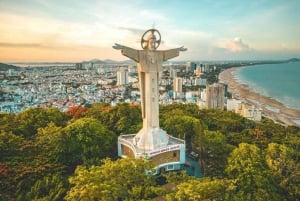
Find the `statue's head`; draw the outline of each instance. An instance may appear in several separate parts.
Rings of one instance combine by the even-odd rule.
[[[143,49],[156,50],[160,44],[161,38],[159,31],[155,29],[148,29],[143,35],[141,41],[141,45]],[[158,40],[157,38],[158,36]]]
[[[148,44],[147,45],[147,49],[154,50],[156,49],[156,36],[155,35],[151,33],[147,38]]]

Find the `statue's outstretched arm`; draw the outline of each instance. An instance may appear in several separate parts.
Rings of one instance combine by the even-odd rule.
[[[178,56],[180,51],[185,51],[188,49],[183,46],[178,48],[162,51],[164,52],[164,55],[163,60],[165,61],[167,60]]]
[[[139,55],[138,50],[136,50],[132,48],[121,45],[117,43],[116,42],[114,46],[112,46],[112,47],[117,50],[121,50],[122,54],[123,55],[129,58],[135,60],[133,61],[139,62]]]
[[[116,42],[114,46],[111,46],[115,49],[119,50],[124,48],[124,46],[117,43]]]
[[[179,49],[179,51],[188,51],[186,50],[188,49],[183,46],[182,45]]]

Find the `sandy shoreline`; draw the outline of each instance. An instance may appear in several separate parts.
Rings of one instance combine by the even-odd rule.
[[[228,91],[232,94],[233,98],[238,99],[262,109],[263,116],[265,116],[277,122],[287,125],[293,125],[300,126],[300,110],[292,109],[285,106],[281,103],[274,99],[262,95],[250,90],[247,85],[241,84],[236,80],[235,76],[235,72],[238,67],[232,67],[234,68],[227,69],[220,73],[219,77],[220,81],[228,84]]]

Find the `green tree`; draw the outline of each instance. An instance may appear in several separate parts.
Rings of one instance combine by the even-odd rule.
[[[3,152],[1,155],[3,161],[3,165],[4,177],[0,179],[1,181],[0,190],[0,194],[4,195],[11,199],[3,199],[6,200],[32,200],[30,199],[26,199],[26,194],[30,191],[30,187],[38,180],[47,174],[62,170],[61,165],[54,163],[49,156],[49,149],[48,149],[35,141],[34,137],[31,139],[25,139],[21,136],[15,135],[11,132],[7,133],[3,132],[0,135],[0,140],[1,148]]]
[[[225,179],[213,179],[205,178],[200,180],[196,179],[192,179],[181,183],[176,186],[176,188],[175,192],[170,193],[165,196],[166,200],[173,201],[192,201],[199,200],[203,201],[220,200],[228,200],[228,195],[235,187],[233,181]]]
[[[49,175],[45,176],[41,179],[37,180],[34,184],[30,189],[31,190],[27,193],[26,193],[25,197],[21,198],[21,200],[26,200],[47,201],[58,201],[63,200],[64,196],[65,196],[68,189],[68,182],[66,177],[59,174],[60,173],[56,173],[53,175]]]
[[[155,197],[157,188],[155,184],[155,178],[151,172],[153,166],[149,162],[142,159],[119,159],[116,161],[112,161],[109,159],[105,159],[102,166],[92,166],[88,168],[81,166],[76,169],[74,176],[70,178],[70,182],[73,186],[67,193],[65,200],[104,200],[108,201],[123,200],[145,200]]]
[[[279,195],[280,190],[276,184],[274,178],[271,173],[267,168],[261,150],[257,146],[244,143],[240,143],[238,148],[234,149],[229,158],[228,159],[228,165],[226,171],[230,179],[235,180],[236,188],[234,192],[230,195],[230,200],[243,200],[247,201],[260,200],[283,200]]]
[[[15,119],[16,115],[11,113],[0,113],[0,131],[4,131],[9,132],[13,130],[12,128],[16,128],[17,124]]]
[[[185,182],[189,180],[195,178],[193,177],[188,175],[185,170],[181,170],[183,171],[177,171],[164,173],[163,175],[166,179],[167,182],[172,184],[177,185],[183,182]]]
[[[207,80],[208,84],[212,84],[216,82],[217,82],[218,79],[216,75],[212,73],[211,73],[207,76]]]
[[[216,177],[216,176],[220,177],[224,176],[224,173],[225,167],[227,163],[227,158],[234,147],[226,143],[226,138],[221,132],[217,131],[212,131],[204,130],[204,131],[201,136],[200,141],[200,147],[197,149],[200,150],[200,159],[202,171],[205,176],[212,176]]]
[[[116,148],[116,135],[103,126],[100,122],[95,119],[89,118],[81,118],[70,124],[67,127],[63,128],[57,137],[55,147],[56,145],[56,154],[59,162],[69,167],[73,170],[76,166],[82,164],[87,166],[100,164],[101,159],[108,157],[114,157]]]
[[[102,122],[103,123],[105,122],[101,121],[104,117],[104,113],[108,113],[107,109],[108,110],[110,110],[112,107],[108,105],[110,104],[104,103],[96,103],[92,104],[91,108],[90,108],[84,113],[84,117],[93,118],[98,120]]]
[[[290,200],[295,200],[300,199],[300,172],[299,174],[300,167],[299,163],[293,160],[292,155],[293,150],[289,148],[284,145],[282,145],[274,143],[270,143],[267,148],[266,151],[266,161],[268,166],[277,179],[277,181],[284,190],[285,192],[285,197],[287,197],[289,201]]]
[[[100,103],[102,104],[93,104],[92,108],[87,111],[85,115],[86,117],[90,117],[98,119],[101,123],[114,132],[118,135],[122,133],[127,134],[136,133],[141,129],[142,125],[142,121],[141,110],[139,106],[131,105],[127,103],[120,103],[113,107],[106,104]]]
[[[114,128],[117,134],[122,133],[129,134],[138,132],[138,130],[142,127],[142,123],[141,108],[138,106],[130,105],[126,103],[121,103],[123,104],[119,104],[111,110],[110,114],[112,119],[116,119],[115,125]]]
[[[279,142],[282,143],[286,146],[292,149],[292,156],[295,161],[299,161],[300,159],[300,127],[292,127],[290,126],[286,128],[285,133],[285,137],[280,139],[282,140]]]
[[[16,116],[16,120],[18,124],[18,126],[14,129],[14,133],[21,135],[22,135],[28,139],[29,138],[33,136],[37,133],[37,129],[43,127],[47,126],[48,123],[53,122],[58,126],[63,126],[67,124],[68,118],[66,114],[61,112],[57,109],[53,108],[45,108],[47,109],[39,108],[30,108],[21,113]]]
[[[193,117],[185,115],[172,115],[162,121],[162,128],[167,131],[167,133],[173,136],[181,139],[186,140],[187,148],[190,149],[192,148],[192,145],[197,146],[199,146],[200,138],[200,137],[202,130],[201,124],[199,120]]]
[[[215,109],[202,109],[204,110],[200,110],[198,117],[208,127],[208,130],[212,130],[214,131],[218,130],[222,133],[227,136],[228,133],[232,132],[239,133],[243,131],[243,130],[247,128],[251,128],[255,126],[255,122],[254,122],[242,117],[239,115],[235,113],[230,111],[226,111]]]
[[[8,166],[7,164],[0,162],[0,200],[14,200],[14,192],[13,192],[15,189],[15,176],[14,178],[15,173],[14,169]]]
[[[16,135],[11,132],[8,132],[8,133],[2,130],[1,132],[0,130],[0,153],[1,153],[0,157],[0,161],[3,161],[5,157],[10,157],[16,155],[20,148],[24,139],[23,137],[19,136]]]
[[[167,118],[171,115],[173,114],[177,114],[177,115],[181,114],[197,118],[200,116],[198,116],[200,111],[198,106],[195,104],[190,104],[172,103],[174,104],[164,105],[160,105],[160,119],[162,120]]]
[[[52,122],[50,122],[47,126],[42,128],[38,128],[38,131],[36,136],[36,140],[35,142],[38,147],[41,151],[40,153],[42,153],[44,158],[48,160],[49,163],[57,163],[58,161],[58,154],[61,150],[59,146],[63,135],[62,132],[63,128],[59,126],[57,126]]]

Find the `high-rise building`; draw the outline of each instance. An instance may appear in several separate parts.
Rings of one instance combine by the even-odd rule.
[[[202,72],[208,73],[210,71],[210,67],[209,64],[204,64],[202,67]]]
[[[176,99],[180,99],[183,95],[182,91],[182,87],[183,79],[180,77],[175,77],[173,80],[173,92],[174,90],[173,97]]]
[[[81,63],[76,63],[75,66],[76,70],[82,70],[83,68],[83,64]]]
[[[201,71],[201,67],[199,66],[197,66],[194,72],[196,76],[200,76],[202,72]]]
[[[173,90],[177,92],[182,92],[182,87],[183,79],[180,77],[175,77],[173,80]]]
[[[192,72],[193,73],[196,68],[196,63],[192,62],[187,62],[186,65],[186,72],[189,73],[187,72]]]
[[[224,85],[219,83],[213,83],[215,84],[209,85],[206,88],[206,104],[208,109],[219,109],[223,110],[224,108]]]
[[[119,86],[128,84],[128,71],[124,70],[126,69],[122,67],[117,71],[117,85]]]
[[[131,73],[136,73],[137,71],[137,67],[133,65],[128,65],[128,72]]]
[[[177,70],[173,68],[170,68],[170,78],[178,77],[177,76]]]

